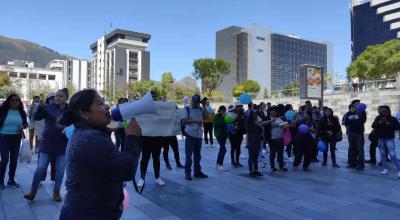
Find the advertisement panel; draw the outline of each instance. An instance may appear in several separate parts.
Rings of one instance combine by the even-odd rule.
[[[321,67],[309,65],[303,65],[301,66],[300,67],[300,98],[303,99],[311,99],[320,100],[322,99],[323,85],[323,70]]]

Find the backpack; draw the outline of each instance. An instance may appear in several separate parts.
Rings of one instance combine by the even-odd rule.
[[[187,133],[185,131],[186,124],[183,123],[184,118],[183,121],[182,119],[180,124],[181,130],[181,132],[183,136],[187,136]],[[186,119],[189,119],[190,115],[190,111],[189,107],[186,106],[185,108],[187,113],[187,117]]]

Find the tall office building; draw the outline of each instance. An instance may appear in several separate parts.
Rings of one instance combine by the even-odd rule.
[[[148,46],[148,42],[152,37],[148,34],[140,33],[118,29],[116,29],[98,40],[90,46],[92,52],[93,58],[91,62],[90,85],[92,88],[96,88],[98,91],[107,90],[113,95],[116,89],[116,88],[123,87],[129,83],[133,83],[142,80],[150,80],[150,52],[145,50]]]
[[[227,96],[231,96],[233,87],[241,83],[246,80],[256,80],[260,85],[263,92],[266,89],[269,95],[273,91],[283,90],[286,85],[299,80],[299,67],[304,64],[317,65],[323,68],[325,73],[333,73],[332,46],[330,43],[320,43],[302,39],[298,37],[290,35],[289,36],[275,33],[268,29],[256,25],[252,25],[246,28],[234,26],[221,30],[216,33],[216,57],[227,60],[231,65],[230,73],[224,78],[218,90]]]
[[[400,36],[400,0],[351,0],[351,29],[352,51],[352,60],[354,60],[369,46],[383,43],[389,40],[399,38]]]

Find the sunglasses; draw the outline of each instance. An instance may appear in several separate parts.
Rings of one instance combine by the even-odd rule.
[[[10,102],[19,102],[19,99],[15,98],[11,99],[10,98]]]

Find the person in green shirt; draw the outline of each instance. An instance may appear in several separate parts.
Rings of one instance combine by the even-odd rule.
[[[227,169],[223,166],[223,162],[226,151],[226,147],[225,146],[228,135],[228,129],[224,119],[226,111],[226,107],[224,106],[220,106],[217,113],[214,118],[214,133],[219,145],[220,145],[220,149],[218,154],[217,163],[217,169],[221,171],[226,171]]]

